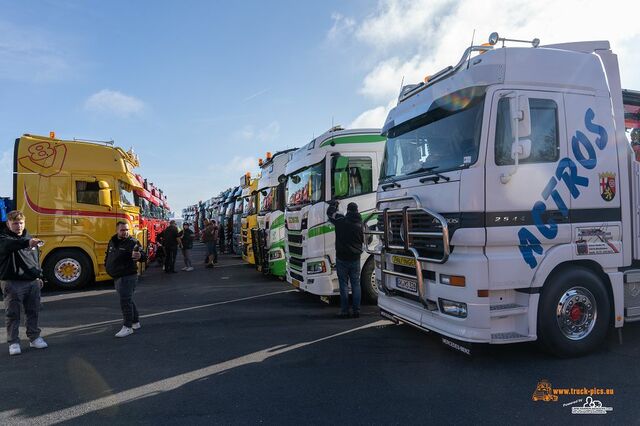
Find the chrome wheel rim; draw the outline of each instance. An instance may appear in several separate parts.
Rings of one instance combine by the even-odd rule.
[[[556,315],[558,325],[563,335],[571,340],[579,340],[583,339],[589,335],[593,329],[597,318],[597,306],[595,298],[589,290],[583,287],[573,287],[565,292],[560,298],[557,307]]]
[[[57,280],[63,283],[71,283],[75,281],[80,277],[82,270],[80,263],[76,259],[70,258],[64,258],[57,262],[54,268],[54,275]]]

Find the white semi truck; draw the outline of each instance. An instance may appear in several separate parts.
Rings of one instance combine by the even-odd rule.
[[[617,58],[606,41],[581,42],[541,46],[536,38],[530,46],[504,47],[507,40],[492,34],[487,45],[468,47],[459,63],[426,78],[424,83],[402,87],[397,106],[391,110],[382,129],[387,141],[377,199],[381,230],[371,232],[380,238],[376,251],[380,294],[378,300],[382,316],[442,335],[444,343],[464,349],[464,342],[500,344],[540,339],[549,350],[561,356],[576,356],[598,348],[610,328],[640,319],[640,242],[639,213],[640,168],[627,138],[631,127],[638,127],[639,93],[622,90]]]
[[[273,154],[267,152],[266,159],[262,164],[260,178],[257,185],[257,190],[260,194],[260,203],[257,220],[257,228],[253,229],[253,237],[254,251],[256,258],[256,268],[263,273],[273,275],[282,279],[286,276],[285,237],[285,220],[284,216],[285,202],[285,186],[286,182],[285,171],[289,156],[295,149],[289,149]]]
[[[384,140],[379,129],[355,129],[345,130],[336,126],[292,153],[286,168],[287,183],[286,190],[286,229],[287,281],[301,290],[324,297],[340,295],[335,264],[335,234],[333,225],[327,220],[328,201],[337,199],[340,203],[340,212],[345,213],[348,202],[357,203],[365,225],[375,226],[376,218],[373,212],[375,205],[375,195],[384,147]],[[361,260],[361,284],[363,299],[375,302],[377,296],[373,257],[364,251]]]

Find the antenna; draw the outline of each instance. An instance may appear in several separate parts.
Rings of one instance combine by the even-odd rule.
[[[472,49],[474,40],[476,30],[475,27],[473,30],[472,37],[470,45],[470,49],[471,47]],[[467,62],[467,69],[469,69],[470,64],[470,60],[468,61]]]
[[[401,93],[402,91],[402,89],[404,85],[404,80],[405,76],[403,75],[401,80],[400,91]]]

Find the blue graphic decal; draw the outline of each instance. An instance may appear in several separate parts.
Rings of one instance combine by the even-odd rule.
[[[558,232],[558,225],[552,218],[547,217],[545,222],[546,202],[551,198],[562,215],[567,219],[569,212],[566,203],[556,188],[560,182],[564,182],[573,199],[579,198],[581,194],[579,187],[588,187],[590,181],[587,177],[579,175],[576,162],[570,158],[564,157],[558,163],[555,172],[555,176],[550,177],[549,181],[541,193],[543,199],[534,203],[531,213],[535,229],[545,238],[549,240],[556,239]],[[572,152],[578,163],[587,170],[593,170],[597,164],[597,153],[593,145],[602,151],[606,147],[608,140],[608,135],[604,127],[593,122],[596,113],[589,107],[585,113],[584,123],[588,131],[598,135],[594,143],[581,131],[576,131],[571,143]],[[532,270],[539,264],[535,255],[542,255],[544,251],[539,238],[535,236],[531,230],[523,227],[518,231],[519,249],[523,259]]]

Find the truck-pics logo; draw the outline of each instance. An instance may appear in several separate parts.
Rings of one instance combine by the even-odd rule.
[[[601,401],[593,398],[596,395],[605,395],[612,396],[615,394],[614,389],[592,387],[594,388],[554,388],[548,380],[542,379],[537,383],[536,388],[532,395],[532,399],[535,403],[539,401],[546,402],[558,402],[560,396],[586,396],[586,398],[580,398],[561,405],[564,407],[572,406],[572,414],[606,414],[610,411],[614,411],[612,407],[604,407]],[[583,403],[581,406],[576,404]]]
[[[553,402],[558,401],[558,396],[553,394],[551,384],[546,380],[542,380],[538,382],[538,383],[534,392],[532,396],[532,400],[535,401]]]
[[[600,187],[600,194],[603,199],[608,202],[612,201],[616,194],[616,177],[615,173],[605,173],[599,173]]]
[[[61,144],[52,147],[49,142],[39,142],[28,147],[29,155],[18,158],[19,163],[26,169],[42,176],[49,177],[58,174],[62,169],[66,155],[67,150],[65,145]]]

